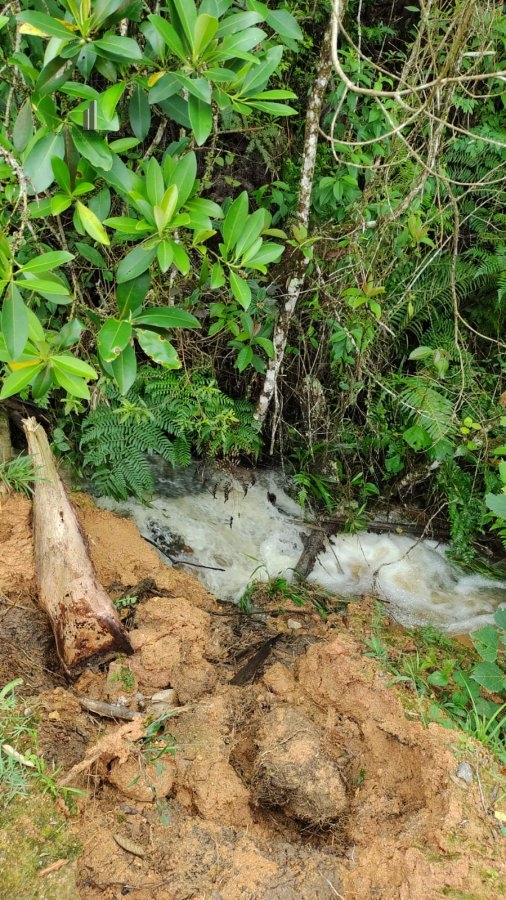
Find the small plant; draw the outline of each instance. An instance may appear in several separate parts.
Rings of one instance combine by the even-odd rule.
[[[129,610],[133,609],[139,602],[139,598],[136,596],[130,596],[122,596],[114,600],[113,604],[116,610],[120,612],[126,609]]]
[[[111,676],[111,681],[121,682],[121,684],[127,692],[133,691],[136,683],[134,675],[128,666],[121,666],[120,670]],[[131,600],[135,598],[127,598]]]
[[[39,480],[37,474],[34,470],[33,461],[31,457],[26,455],[21,455],[12,459],[0,462],[0,489],[3,488],[8,491],[15,491],[30,496],[33,492],[33,485],[35,481]]]

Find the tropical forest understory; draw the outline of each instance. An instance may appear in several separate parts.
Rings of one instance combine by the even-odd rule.
[[[291,474],[302,506],[338,519],[347,531],[365,528],[377,509],[391,506],[419,510],[422,529],[436,526],[449,534],[456,558],[473,565],[500,554],[506,540],[506,404],[504,327],[506,304],[506,136],[504,108],[506,18],[497,2],[331,2],[263,3],[252,0],[147,0],[15,0],[1,14],[0,262],[2,382],[0,416],[11,418],[11,433],[4,427],[1,477],[7,484],[26,484],[29,470],[8,444],[20,449],[20,418],[33,411],[48,426],[54,451],[80,481],[116,498],[151,495],[150,453],[182,466],[196,456],[252,465],[281,461]]]

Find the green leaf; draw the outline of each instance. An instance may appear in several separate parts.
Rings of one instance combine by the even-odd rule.
[[[107,233],[103,225],[93,211],[85,206],[79,201],[76,202],[76,210],[79,216],[84,229],[91,237],[99,243],[105,245],[109,245],[110,241]]]
[[[240,237],[246,220],[248,215],[248,195],[246,191],[243,191],[230,206],[228,210],[222,225],[222,232],[225,245],[228,250],[232,249]]]
[[[116,292],[116,301],[120,318],[124,318],[131,313],[134,314],[142,308],[142,304],[149,290],[151,282],[150,275],[146,272],[135,278],[117,285]]]
[[[111,141],[109,144],[110,149],[115,153],[120,154],[125,152],[138,146],[139,140],[135,138],[121,138]]]
[[[135,380],[137,371],[137,362],[134,347],[129,343],[120,355],[110,364],[117,384],[121,394],[126,395],[133,384]]]
[[[248,99],[243,101],[245,103],[250,107],[267,113],[273,116],[284,116],[297,115],[297,110],[285,104],[267,101],[253,100]]]
[[[149,15],[148,18],[161,36],[169,48],[182,62],[187,63],[187,54],[183,43],[179,35],[174,26],[158,15]]]
[[[243,257],[243,264],[253,267],[263,267],[272,262],[277,262],[284,252],[284,248],[278,244],[267,242],[269,243],[263,242],[261,247],[254,253],[251,252],[252,248]]]
[[[28,328],[28,336],[29,340],[37,342],[43,341],[45,337],[44,330],[40,321],[31,309],[27,308],[29,330]]]
[[[253,350],[251,346],[247,345],[241,349],[238,355],[235,363],[235,367],[242,373],[251,363],[253,359]]]
[[[73,356],[70,352],[51,356],[51,360],[53,364],[58,366],[59,369],[75,376],[86,379],[96,379],[98,375],[94,368],[86,362]]]
[[[282,37],[298,41],[303,40],[303,34],[295,18],[288,10],[280,9],[269,10],[266,13],[266,20],[268,25]]]
[[[136,329],[135,332],[137,339],[144,353],[156,362],[168,368],[173,369],[181,368],[181,364],[174,346],[163,336],[155,332],[144,329]]]
[[[21,13],[16,16],[17,21],[21,23],[20,33],[23,34],[46,37],[55,37],[66,42],[75,40],[76,36],[71,27],[67,27],[61,22],[43,13],[34,12],[30,11]]]
[[[23,164],[24,173],[28,183],[28,193],[42,193],[52,184],[54,177],[51,161],[53,157],[63,158],[65,152],[64,139],[62,134],[51,133],[45,135],[32,146],[25,158]]]
[[[5,379],[0,394],[0,400],[3,400],[18,393],[23,390],[44,367],[44,363],[34,360],[34,365],[24,368],[9,375]]]
[[[117,106],[126,88],[126,82],[120,81],[114,84],[101,94],[99,98],[99,106],[101,109],[104,119],[110,121],[114,119],[116,112]]]
[[[191,125],[197,145],[201,146],[204,144],[211,133],[213,124],[212,107],[209,102],[205,102],[191,94],[188,101],[188,111]]]
[[[146,193],[151,206],[162,205],[165,191],[165,185],[162,170],[159,164],[155,158],[152,156],[146,166],[145,172],[146,178]]]
[[[26,263],[21,267],[21,271],[26,272],[38,273],[47,272],[55,268],[65,264],[71,261],[75,258],[74,254],[64,251],[51,251],[42,254]]]
[[[491,624],[481,629],[471,635],[471,639],[477,652],[484,661],[491,662],[496,662],[499,644],[499,634],[497,628]]]
[[[182,245],[175,241],[171,241],[173,251],[174,263],[177,268],[182,275],[187,275],[189,272],[191,267],[190,260],[186,251]]]
[[[44,273],[45,278],[36,278],[32,277],[24,279],[16,280],[15,284],[20,288],[45,294],[50,294],[54,296],[69,297],[69,292],[67,286],[56,276],[49,273]],[[28,272],[22,274],[32,275]]]
[[[71,194],[71,178],[70,171],[65,161],[57,157],[53,157],[51,161],[54,176],[60,188],[68,194]]]
[[[52,368],[54,380],[61,387],[70,395],[89,401],[90,397],[89,389],[85,381],[81,378],[68,373],[61,365],[53,360],[53,364]]]
[[[142,142],[149,132],[151,123],[151,112],[150,107],[146,93],[139,84],[135,84],[129,104],[129,117],[132,130],[137,138]]]
[[[165,222],[164,227],[171,221],[177,208],[179,205],[179,191],[176,184],[173,184],[168,187],[163,196],[160,204],[160,208]]]
[[[29,326],[27,309],[19,292],[14,285],[10,284],[8,293],[3,302],[1,317],[1,328],[10,357],[14,360],[21,355],[27,342],[29,334]]]
[[[249,11],[245,12],[239,12],[226,17],[219,25],[218,36],[223,37],[228,34],[236,33],[244,30],[265,20],[265,16],[255,11]]]
[[[126,60],[130,62],[137,61],[142,59],[142,52],[134,39],[112,34],[107,34],[106,36],[98,40],[93,41],[93,47],[99,56],[113,60]]]
[[[169,73],[160,78],[151,89],[148,96],[148,100],[150,104],[156,104],[171,98],[181,89],[180,83],[174,74]]]
[[[432,348],[425,346],[419,346],[410,353],[408,358],[411,360],[424,359],[432,356],[434,352]]]
[[[161,272],[164,273],[168,271],[173,261],[173,257],[172,242],[168,240],[162,240],[157,247],[157,257]]]
[[[245,280],[234,272],[230,271],[230,284],[231,290],[235,298],[240,304],[244,310],[248,309],[251,303],[252,296],[250,287]]]
[[[420,451],[426,449],[432,445],[432,439],[426,430],[421,427],[422,426],[415,425],[403,432],[403,437],[406,442],[410,446],[416,451]]]
[[[164,173],[168,187],[173,184],[177,185],[179,202],[179,207],[185,204],[194,189],[197,175],[197,162],[195,153],[191,151],[179,159],[170,174],[167,172],[168,164],[171,160],[168,156],[164,165]]]
[[[156,246],[148,248],[141,244],[128,253],[126,257],[120,262],[117,271],[117,284],[129,281],[146,272],[156,255]]]
[[[33,134],[34,129],[31,102],[31,98],[27,98],[20,108],[13,128],[12,139],[14,147],[20,154],[26,147]]]
[[[215,36],[218,28],[218,19],[205,14],[199,14],[196,20],[194,30],[194,54],[199,57],[208,46]]]
[[[175,307],[159,307],[146,310],[140,315],[134,316],[134,321],[135,325],[146,325],[168,329],[173,328],[201,328],[199,320],[188,311]]]
[[[244,78],[240,91],[240,98],[242,99],[263,91],[270,77],[276,70],[279,66],[283,53],[283,48],[280,44],[268,50],[260,64],[251,68]]]
[[[56,194],[49,201],[51,215],[58,215],[67,210],[72,204],[72,200],[68,197],[62,194]],[[42,201],[39,207],[41,211],[45,208]]]
[[[506,519],[506,494],[497,494],[489,493],[485,495],[485,501],[487,508],[501,518]]]
[[[72,131],[72,138],[77,151],[96,168],[108,171],[112,168],[114,155],[105,140],[97,134],[91,131],[83,131],[76,127]]]
[[[132,334],[132,327],[129,322],[111,317],[104,323],[99,332],[97,337],[99,353],[103,361],[110,363],[117,358],[131,340]]]
[[[500,693],[506,690],[506,674],[494,662],[484,662],[477,665],[473,670],[470,677],[488,691],[492,693]]]
[[[253,214],[249,215],[243,223],[241,233],[235,245],[235,257],[240,258],[255,243],[260,235],[264,225],[265,219],[265,211],[262,209],[258,209]]]
[[[197,19],[197,12],[194,0],[172,0],[172,4],[178,16],[183,32],[192,51],[194,51],[194,36]]]
[[[226,282],[223,268],[220,263],[217,262],[213,264],[211,271],[211,279],[210,283],[211,289],[216,289],[224,286]]]

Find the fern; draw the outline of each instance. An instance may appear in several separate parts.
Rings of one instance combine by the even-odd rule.
[[[244,453],[257,457],[260,447],[259,433],[248,403],[234,401],[225,395],[206,372],[193,371],[190,379],[186,374],[154,369],[146,365],[140,371],[138,379],[126,397],[122,397],[113,385],[106,383],[102,389],[102,402],[83,420],[80,446],[84,454],[83,465],[84,473],[89,476],[97,493],[123,500],[132,494],[144,500],[153,492],[154,484],[149,455],[158,454],[174,466],[187,466],[192,460],[192,450],[209,457],[230,457]]]
[[[413,376],[402,379],[406,385],[400,393],[401,402],[411,410],[411,415],[417,425],[421,427],[429,434],[433,441],[438,442],[454,430],[454,408],[451,401],[431,385],[431,380],[420,376]]]

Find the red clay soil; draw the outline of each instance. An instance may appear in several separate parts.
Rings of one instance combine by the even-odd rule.
[[[46,620],[36,606],[29,501],[14,496],[4,500],[0,515],[0,687],[19,675],[41,714],[41,752],[64,770],[62,779],[87,791],[69,822],[83,846],[76,866],[79,895],[84,900],[107,900],[127,895],[138,900],[299,900],[368,900],[432,900],[436,898],[503,899],[506,891],[505,840],[492,813],[495,770],[485,752],[434,724],[424,728],[415,712],[408,713],[377,663],[365,656],[361,639],[336,615],[324,625],[316,615],[289,607],[250,618],[213,599],[196,580],[165,566],[129,521],[94,507],[88,497],[74,496],[100,581],[114,598],[150,577],[157,587],[127,614],[135,655],[83,674],[73,685],[60,672]],[[123,704],[143,714],[132,722],[112,721],[85,711],[78,700],[82,698]],[[254,683],[230,684],[237,669],[263,647],[270,652]],[[475,777],[470,785],[456,775],[460,761],[469,760]],[[155,694],[168,689],[175,691],[165,707]],[[158,730],[151,725],[164,709],[171,711]],[[496,808],[506,809],[506,798],[498,797]]]

